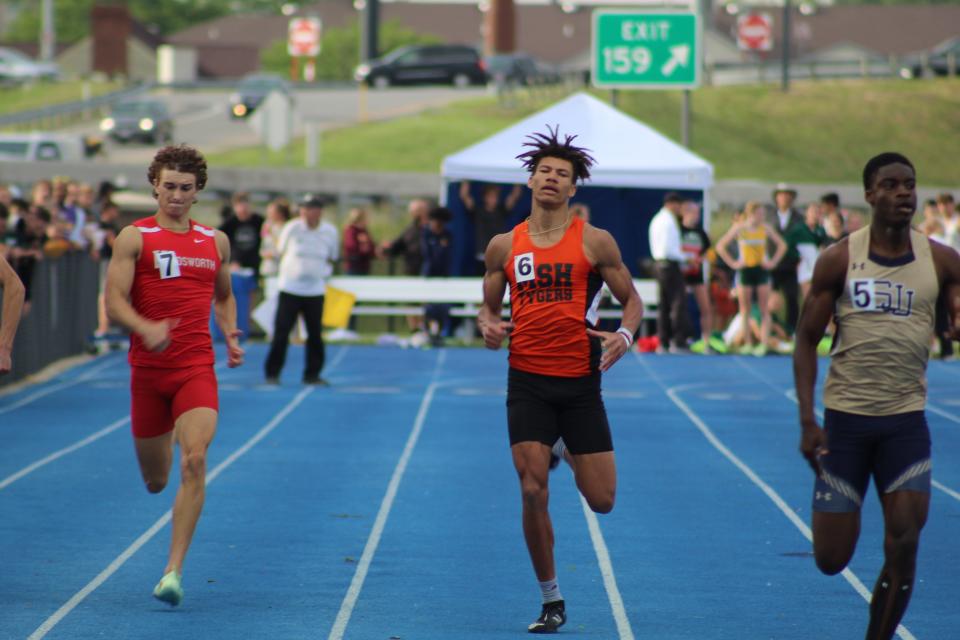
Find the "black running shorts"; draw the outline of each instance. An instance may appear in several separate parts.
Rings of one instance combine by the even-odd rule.
[[[568,450],[574,455],[612,451],[613,447],[609,425],[601,395],[601,376],[599,372],[581,377],[570,378],[531,373],[510,368],[508,375],[507,409],[510,444],[533,441],[552,446],[559,437],[563,438]]]
[[[827,409],[824,416],[824,426],[827,436],[829,453],[821,457],[822,475],[815,480],[813,509],[817,512],[851,512],[860,510],[872,475],[878,495],[882,495],[902,490],[930,493],[931,481],[931,442],[924,412],[918,411],[886,416],[865,416]]]

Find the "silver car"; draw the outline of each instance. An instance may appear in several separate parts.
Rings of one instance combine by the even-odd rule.
[[[60,72],[58,66],[53,63],[35,61],[19,51],[8,47],[0,47],[0,82],[23,82],[37,80],[55,80],[59,78]]]

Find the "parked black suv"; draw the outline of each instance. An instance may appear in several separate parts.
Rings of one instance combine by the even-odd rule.
[[[358,66],[354,75],[356,80],[378,88],[402,84],[452,84],[458,87],[465,87],[472,84],[485,84],[488,80],[482,59],[476,49],[463,45],[420,45],[400,48],[380,58]]]
[[[922,78],[927,70],[934,76],[946,76],[951,73],[960,73],[960,37],[955,37],[942,42],[927,53],[926,66],[921,56],[912,57],[900,70],[900,76],[907,79],[916,78]]]

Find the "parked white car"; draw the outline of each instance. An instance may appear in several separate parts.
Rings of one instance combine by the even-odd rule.
[[[79,135],[36,132],[18,134],[12,133],[0,133],[0,161],[24,161],[81,162],[97,152],[100,147],[100,140],[86,139]]]
[[[58,79],[60,74],[59,67],[53,63],[41,62],[34,60],[17,50],[7,47],[0,47],[0,82],[22,82],[36,80],[53,80]]]

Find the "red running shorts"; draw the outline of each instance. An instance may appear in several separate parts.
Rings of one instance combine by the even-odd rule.
[[[197,408],[210,408],[218,412],[218,392],[216,376],[210,364],[178,368],[131,367],[131,424],[134,437],[145,438],[160,436],[173,430],[176,421],[184,412]]]

